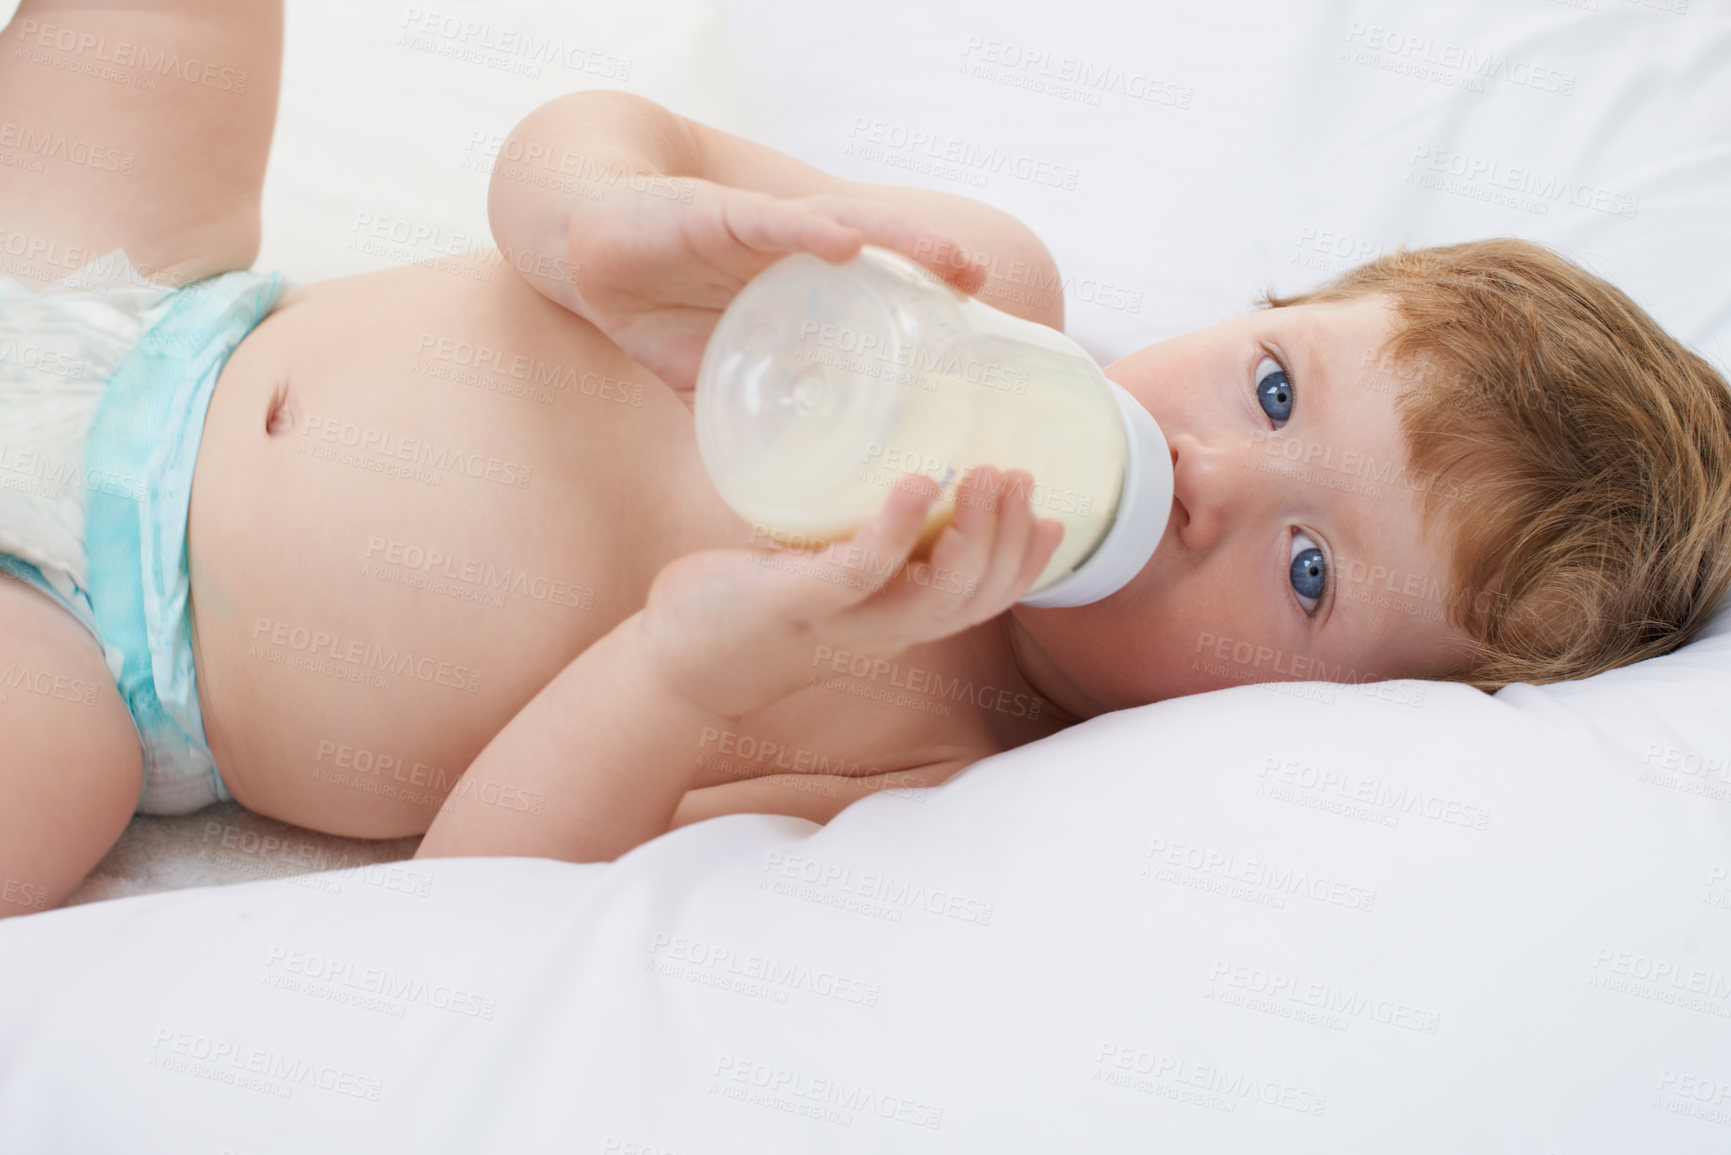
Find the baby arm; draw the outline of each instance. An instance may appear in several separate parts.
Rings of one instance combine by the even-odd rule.
[[[929,564],[973,577],[966,593],[909,578],[906,563],[939,490],[931,479],[917,478],[892,493],[881,513],[852,536],[793,567],[776,567],[774,551],[731,549],[689,553],[663,568],[651,588],[647,605],[581,654],[511,720],[461,777],[423,839],[415,857],[510,855],[604,862],[668,830],[680,800],[695,784],[693,752],[701,748],[703,731],[736,729],[740,717],[781,700],[804,684],[817,645],[890,658],[912,645],[957,633],[1004,611],[1031,586],[1063,535],[1060,523],[1032,517],[1025,473],[1009,486],[991,469],[976,469],[961,484],[954,522],[937,538]],[[486,803],[511,792],[547,800],[540,814]]]
[[[654,650],[644,632],[644,611],[637,612],[583,652],[536,695],[486,747],[454,786],[414,857],[510,855],[544,857],[580,862],[609,860],[668,829],[681,798],[692,786],[693,756],[704,728],[728,726],[726,718],[672,690],[656,667]],[[487,799],[544,797],[539,811],[487,804]]]
[[[1001,210],[949,193],[844,180],[764,146],[681,117],[643,97],[596,90],[557,98],[524,118],[499,150],[490,187],[489,212],[494,240],[535,289],[586,319],[688,401],[704,345],[721,311],[747,280],[785,254],[805,251],[833,262],[849,259],[865,242],[902,252],[961,289],[1019,316],[1062,328],[1062,293],[1028,294],[1027,284],[1059,284],[1050,256],[1029,228]]]

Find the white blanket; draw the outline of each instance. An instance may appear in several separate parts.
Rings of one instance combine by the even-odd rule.
[[[438,859],[123,900],[15,920],[0,930],[0,968],[27,997],[0,1004],[0,1137],[9,1151],[129,1150],[714,1151],[1723,1151],[1731,1080],[1731,887],[1724,805],[1688,791],[1724,786],[1725,762],[1706,768],[1690,734],[1651,721],[1682,704],[1704,720],[1731,689],[1731,636],[1622,676],[1617,689],[1647,721],[1624,735],[1600,730],[1582,696],[1535,689],[1493,699],[1462,688],[1398,682],[1323,698],[1252,686],[1110,715],[975,766],[941,789],[864,801],[821,829],[796,819],[736,815],[676,831],[604,867],[515,859]]]

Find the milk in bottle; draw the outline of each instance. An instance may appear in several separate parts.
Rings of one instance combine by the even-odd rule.
[[[868,245],[854,259],[836,266],[808,254],[790,255],[767,268],[737,293],[715,328],[702,359],[694,404],[699,453],[719,493],[739,515],[787,544],[810,545],[846,537],[880,510],[897,480],[917,474],[933,477],[944,491],[929,513],[917,557],[953,518],[956,487],[972,466],[1028,470],[1031,512],[1063,522],[1065,535],[1023,602],[1040,606],[1080,605],[1109,596],[1136,575],[1160,541],[1172,503],[1172,462],[1165,439],[1148,411],[1108,378],[1075,342],[1053,329],[1003,313],[944,284],[911,259]]]

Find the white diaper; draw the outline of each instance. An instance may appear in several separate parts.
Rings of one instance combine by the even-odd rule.
[[[123,251],[115,250],[46,287],[33,288],[0,274],[0,499],[0,551],[31,561],[65,598],[73,596],[70,586],[88,587],[87,559],[83,545],[87,490],[108,482],[87,473],[84,448],[92,419],[114,373],[141,335],[167,310],[175,289],[144,282]]]

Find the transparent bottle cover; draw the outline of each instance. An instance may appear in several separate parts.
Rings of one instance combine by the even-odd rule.
[[[803,254],[779,260],[742,289],[720,319],[701,360],[694,406],[699,453],[718,492],[735,512],[795,548],[844,537],[880,510],[899,467],[937,479],[946,491],[928,522],[926,542],[953,516],[953,485],[972,463],[1029,469],[1034,476],[1033,513],[1065,521],[1066,537],[1024,602],[1042,606],[1078,605],[1110,595],[1138,572],[1160,538],[1171,503],[1171,462],[1163,437],[1150,415],[1066,336],[994,310],[936,283],[931,274],[897,254],[870,249],[840,266]],[[908,374],[905,366],[938,363],[973,375],[973,383],[946,373]],[[1001,388],[1017,377],[1014,395]]]
[[[906,311],[885,300],[879,288],[887,273],[862,261],[834,267],[818,258],[802,255],[785,259],[747,284],[717,324],[701,364],[694,406],[701,457],[721,496],[741,515],[787,533],[822,538],[844,536],[879,510],[886,495],[852,485],[872,444],[883,442],[905,407],[906,399],[876,379],[873,350],[892,348],[902,335]],[[815,340],[824,325],[849,335],[842,348]]]
[[[1174,501],[1175,482],[1169,446],[1153,416],[1120,385],[1109,381],[1123,418],[1126,439],[1125,470],[1121,493],[1108,533],[1082,563],[1055,582],[1020,599],[1022,603],[1040,608],[1059,608],[1087,604],[1104,599],[1128,584],[1145,566],[1164,535]]]

